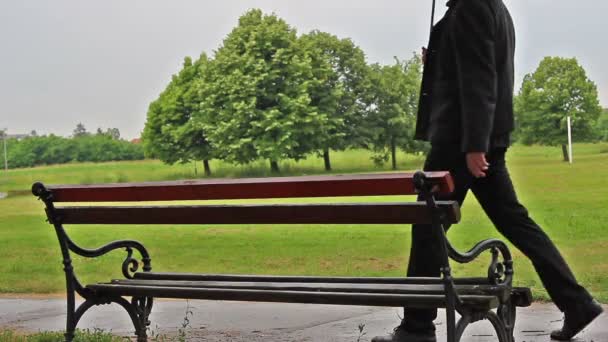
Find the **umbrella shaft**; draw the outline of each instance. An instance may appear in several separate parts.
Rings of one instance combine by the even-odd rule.
[[[430,30],[432,33],[432,31],[434,24],[435,11],[436,5],[436,0],[433,0],[432,3],[431,21],[430,26]]]

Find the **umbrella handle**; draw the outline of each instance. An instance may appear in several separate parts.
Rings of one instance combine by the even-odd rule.
[[[432,3],[431,21],[430,24],[430,32],[432,32],[434,24],[435,11],[436,7],[436,0],[433,0]]]

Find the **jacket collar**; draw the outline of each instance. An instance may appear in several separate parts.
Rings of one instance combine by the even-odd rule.
[[[447,7],[452,7],[456,4],[458,0],[449,0],[446,4]]]

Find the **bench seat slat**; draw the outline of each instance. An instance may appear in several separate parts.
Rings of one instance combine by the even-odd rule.
[[[322,292],[349,292],[372,293],[415,294],[445,294],[445,289],[443,284],[378,284],[344,283],[340,284],[332,283],[285,283],[263,282],[229,282],[207,281],[178,281],[156,280],[142,280],[119,279],[111,281],[111,284],[141,286],[156,286],[190,288],[214,288],[237,289],[268,290]],[[510,295],[510,288],[505,286],[489,285],[456,285],[456,289],[459,294],[482,295],[489,295],[502,297]]]
[[[348,305],[398,307],[403,306],[422,308],[429,308],[446,307],[445,295],[401,294],[348,292],[325,292],[254,290],[203,288],[193,288],[158,286],[142,286],[107,284],[95,284],[86,287],[101,295],[132,296],[163,298],[221,300],[264,302],[276,302],[291,303]],[[460,297],[464,305],[484,310],[489,310],[498,306],[498,300],[495,296],[473,295],[464,295]]]
[[[202,206],[173,206],[109,207],[105,206],[89,207],[60,207],[56,209],[57,217],[65,224],[382,224],[431,223],[431,215],[424,202],[412,202],[410,203],[363,203],[341,204],[294,204],[272,205],[224,205]],[[439,207],[445,214],[445,220],[449,223],[457,223],[460,219],[460,210],[457,202],[438,202]]]
[[[293,282],[316,283],[340,283],[363,284],[442,284],[443,280],[438,277],[412,277],[408,278],[402,277],[330,277],[308,276],[289,276],[265,275],[216,274],[173,273],[159,272],[138,272],[133,275],[134,279],[160,280],[193,281],[214,281],[237,282]],[[460,284],[490,284],[487,277],[480,277],[460,278],[454,278],[455,283]]]
[[[299,276],[246,275],[216,274],[162,273],[164,272],[138,272],[134,274],[134,280],[156,280],[179,281],[197,281],[220,282],[262,282],[285,283],[306,283],[311,285],[316,283],[337,284],[394,284],[409,285],[431,284],[439,285],[443,284],[442,278],[424,277],[337,277]],[[530,289],[526,287],[513,287],[511,290],[511,298],[516,306],[521,307],[526,307],[530,306],[533,300]],[[486,277],[460,277],[452,279],[456,285],[476,285],[487,286],[491,285]]]
[[[218,179],[163,182],[131,183],[87,185],[53,185],[46,187],[53,193],[53,202],[114,202],[192,200],[243,199],[317,197],[406,195],[415,194],[415,188],[413,184],[413,173],[384,173],[376,174],[281,177],[237,179]],[[444,194],[453,192],[454,187],[453,180],[448,172],[426,172],[427,181],[438,186],[439,192]]]

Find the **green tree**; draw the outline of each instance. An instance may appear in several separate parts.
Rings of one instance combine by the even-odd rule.
[[[185,58],[182,70],[178,74],[173,76],[171,81],[165,90],[160,94],[159,98],[150,104],[148,112],[147,119],[142,138],[145,150],[148,156],[156,157],[169,164],[179,163],[195,162],[195,173],[197,160],[203,160],[206,175],[211,175],[209,161],[213,156],[213,151],[201,125],[195,124],[194,115],[199,109],[200,103],[204,101],[199,90],[208,70],[209,58],[203,53],[194,64],[189,56]]]
[[[409,61],[401,61],[396,59],[394,64],[389,66],[372,65],[373,105],[368,114],[366,125],[366,134],[369,145],[374,153],[373,160],[378,164],[382,164],[391,158],[393,170],[397,168],[396,152],[399,147],[408,152],[416,152],[423,149],[423,145],[414,141],[413,139],[421,78],[421,72],[422,64],[419,56],[414,55]]]
[[[561,144],[564,152],[564,161],[568,160],[567,147],[567,117],[570,116],[572,120],[572,133],[574,141],[589,141],[594,139],[594,126],[602,110],[599,104],[597,87],[587,76],[585,71],[575,58],[545,57],[534,73],[525,76],[521,89],[515,101],[515,109],[517,120],[518,130],[517,134],[520,141],[525,144],[536,144],[556,146]]]
[[[106,134],[111,137],[115,140],[119,140],[121,137],[121,136],[120,132],[118,128],[109,128],[106,130]]]
[[[96,135],[89,135],[72,139],[75,146],[73,154],[73,160],[80,162],[101,162],[127,160],[135,160],[144,159],[143,150],[140,146],[132,144],[124,140],[118,140],[107,134]]]
[[[237,27],[227,36],[211,64],[209,79],[201,84],[202,101],[198,117],[200,123],[205,129],[211,142],[223,159],[238,163],[248,163],[260,158],[269,160],[272,172],[279,172],[278,162],[283,159],[302,159],[318,145],[315,140],[325,122],[311,103],[309,88],[314,81],[310,57],[297,43],[296,31],[276,15],[265,15],[259,10],[251,10],[242,16]]]
[[[604,141],[608,141],[608,108],[605,108],[599,118],[597,124],[597,135],[599,140]]]
[[[53,135],[45,136],[38,136],[36,135],[17,141],[13,147],[14,157],[14,167],[19,167],[65,163],[71,161],[74,155],[74,151],[72,143],[73,139],[69,139]]]
[[[323,127],[318,133],[316,141],[320,144],[319,150],[324,159],[325,167],[327,171],[331,170],[330,150],[342,150],[361,143],[356,139],[362,135],[358,130],[361,126],[361,121],[367,108],[366,96],[369,92],[370,85],[369,78],[369,67],[366,62],[364,52],[349,39],[341,39],[328,33],[313,30],[311,33],[301,36],[299,42],[304,50],[310,53],[312,62],[313,72],[316,82],[311,83],[309,88],[312,105],[316,107],[319,114],[325,118]]]
[[[81,162],[100,162],[126,160],[140,160],[144,158],[143,149],[141,146],[132,144],[124,140],[118,140],[106,135],[94,135],[88,134],[80,136],[76,138],[68,138],[52,135],[45,136],[32,136],[22,139],[10,139],[10,147],[8,150],[8,155],[10,162],[9,167],[13,168],[34,167],[32,166],[59,164],[76,161]]]
[[[104,135],[110,137],[115,140],[119,140],[120,138],[120,132],[118,128],[109,128],[105,130],[107,131],[103,131],[102,128],[98,128],[96,132],[96,135]]]
[[[71,135],[75,138],[87,135],[89,134],[84,125],[85,124],[83,124],[79,122],[76,127],[73,131],[73,135]]]

